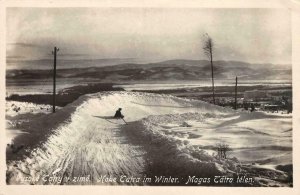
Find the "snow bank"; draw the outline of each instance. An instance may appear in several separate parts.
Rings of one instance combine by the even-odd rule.
[[[47,114],[51,113],[52,111],[52,106],[43,104],[36,104],[28,102],[8,101],[6,101],[6,142],[7,144],[11,144],[13,139],[19,135],[22,134],[27,133],[22,131],[18,128],[24,120],[28,120],[31,119],[27,116],[26,118],[25,116],[21,118],[15,118],[21,115],[31,114],[33,115],[42,113]],[[61,107],[57,107],[58,110]]]
[[[123,174],[127,175],[136,176],[140,175],[144,167],[143,151],[134,147],[123,138],[118,135],[120,130],[119,126],[124,124],[121,120],[110,121],[98,117],[112,116],[117,109],[121,106],[127,122],[139,120],[150,115],[183,113],[188,112],[196,112],[227,113],[232,111],[227,109],[205,103],[200,101],[183,99],[165,95],[127,92],[106,92],[86,96],[81,104],[71,116],[71,120],[64,124],[54,131],[55,132],[41,148],[37,148],[25,161],[19,162],[12,162],[8,167],[11,183],[38,184],[57,184],[61,182],[57,181],[44,181],[42,177],[45,175],[53,175],[53,172],[61,177],[71,176],[90,175],[90,183],[99,184],[97,180],[101,175],[110,175],[119,176]],[[28,175],[30,180],[24,180]],[[141,156],[140,158],[134,156]],[[71,181],[69,183],[75,183]]]
[[[220,117],[220,115],[205,113],[187,113],[183,114],[172,114],[151,116],[133,123],[128,126],[124,126],[124,131],[130,134],[136,134],[130,137],[137,137],[148,146],[148,152],[153,154],[151,159],[153,164],[151,170],[154,171],[147,174],[162,175],[174,175],[186,178],[186,177],[195,175],[199,177],[212,177],[216,175],[226,175],[238,172],[238,161],[234,158],[223,160],[218,159],[217,157],[208,153],[197,145],[193,145],[186,139],[190,139],[189,132],[184,131],[184,128],[191,128],[184,125],[182,127],[181,125],[182,121],[193,119],[199,121],[203,121],[207,118],[214,117]],[[174,134],[164,131],[163,128],[171,129],[175,127],[177,123],[183,131]],[[162,127],[162,124],[167,124],[171,122],[174,125],[169,125]]]
[[[273,166],[281,164],[292,164],[292,117],[283,115],[277,116],[260,113],[253,113],[221,114],[214,114],[208,113],[204,114],[194,113],[179,114],[175,115],[153,116],[148,117],[148,120],[159,129],[162,134],[166,134],[180,140],[185,141],[192,145],[200,147],[211,154],[215,152],[214,149],[218,143],[227,144],[233,150],[228,153],[233,157],[237,157],[240,161],[249,163],[272,164]]]
[[[190,113],[178,114],[153,115],[124,127],[124,131],[131,137],[139,138],[141,143],[148,145],[148,153],[153,153],[150,168],[150,174],[159,175],[175,175],[183,178],[192,175],[203,178],[225,175],[227,177],[236,177],[239,175],[255,178],[255,183],[250,184],[256,186],[284,186],[288,185],[286,181],[290,181],[290,172],[285,173],[276,169],[277,165],[283,164],[292,165],[291,152],[291,136],[287,135],[292,133],[285,130],[291,128],[290,118],[278,118],[276,120],[267,115],[264,116],[259,113],[232,114]],[[227,144],[233,151],[227,152],[227,159],[218,159],[216,148],[217,144]],[[252,126],[242,125],[252,122],[261,124],[261,130],[260,126],[252,125],[258,130],[252,129],[248,129]],[[248,160],[249,162],[240,163],[240,156],[242,160]],[[262,159],[269,159],[267,162]],[[282,184],[279,180],[284,181]],[[270,131],[274,132],[272,135]]]
[[[16,184],[97,184],[102,185],[101,176],[118,177],[125,175],[136,177],[142,176],[148,168],[148,156],[145,156],[146,150],[133,144],[129,137],[121,133],[135,131],[134,139],[140,139],[148,143],[149,147],[160,146],[153,158],[166,165],[171,164],[176,165],[178,174],[182,170],[186,173],[193,173],[208,176],[214,174],[222,174],[239,173],[238,163],[235,158],[221,161],[205,150],[204,146],[213,145],[218,141],[218,132],[223,134],[222,139],[228,137],[231,143],[239,143],[241,135],[237,128],[248,125],[242,122],[259,118],[263,121],[266,117],[249,115],[245,118],[241,118],[241,114],[225,108],[209,104],[201,101],[179,98],[167,95],[163,95],[133,92],[105,92],[84,96],[69,120],[54,130],[53,134],[40,148],[36,148],[26,160],[8,163],[8,171],[9,183]],[[106,118],[112,116],[119,107],[123,108],[122,112],[129,125],[125,126],[123,120],[110,120]],[[88,176],[87,181],[49,180],[51,176],[57,178]],[[229,125],[231,129],[224,132],[219,132]],[[138,183],[128,182],[119,184],[131,185]],[[111,181],[112,185],[117,183]],[[169,158],[164,159],[169,154]],[[236,126],[234,131],[232,127]]]

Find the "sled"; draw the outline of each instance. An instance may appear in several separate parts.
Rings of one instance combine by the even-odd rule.
[[[118,124],[119,123],[115,123],[109,120],[117,120],[122,119],[125,124],[129,124],[122,118],[117,118],[113,116],[93,116],[95,117],[103,119],[109,122],[114,124]]]

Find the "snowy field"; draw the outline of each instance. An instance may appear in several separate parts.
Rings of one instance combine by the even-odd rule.
[[[8,165],[9,184],[102,184],[100,176],[120,176],[124,175],[139,177],[146,173],[146,167],[148,162],[147,151],[142,147],[138,147],[130,142],[123,133],[127,131],[133,140],[151,140],[159,145],[163,142],[161,153],[168,151],[173,152],[173,156],[165,159],[173,163],[188,167],[193,167],[195,173],[207,172],[225,175],[233,175],[249,168],[256,169],[267,169],[261,173],[254,173],[250,176],[256,177],[260,186],[283,186],[273,178],[286,178],[287,174],[274,168],[278,165],[285,165],[292,164],[292,115],[275,116],[262,113],[243,113],[212,105],[201,101],[184,99],[166,95],[126,92],[108,92],[89,95],[79,99],[80,105],[72,115],[71,120],[59,126],[43,145],[31,152],[31,155],[22,161],[12,161]],[[216,157],[215,146],[220,143],[227,144],[231,149],[226,160],[221,160]],[[122,112],[129,125],[125,125],[122,120],[110,120],[105,118],[113,115],[119,106],[123,108]],[[68,181],[48,178],[61,178],[74,177],[88,175],[87,181]],[[131,185],[136,183],[129,181],[121,184]],[[268,171],[272,170],[272,177]],[[107,184],[120,184],[113,182]]]

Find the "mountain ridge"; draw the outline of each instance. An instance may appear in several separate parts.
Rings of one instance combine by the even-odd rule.
[[[83,78],[98,79],[105,82],[118,81],[138,81],[145,80],[143,81],[164,80],[199,80],[211,77],[211,66],[209,61],[205,60],[194,60],[177,59],[173,60],[169,60],[155,63],[140,64],[142,63],[123,63],[115,65],[111,65],[98,67],[93,66],[84,68],[65,68],[57,70],[57,78]],[[231,79],[237,76],[241,78],[250,80],[254,79],[258,79],[262,80],[266,79],[273,80],[291,80],[292,72],[292,67],[290,66],[267,64],[251,64],[246,62],[232,61],[214,61],[214,73],[217,78],[222,79]],[[46,69],[8,69],[6,72],[6,79],[32,79],[51,78],[52,74],[52,70]]]

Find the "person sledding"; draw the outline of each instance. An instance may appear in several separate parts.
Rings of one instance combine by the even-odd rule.
[[[127,124],[125,120],[124,119],[124,114],[123,116],[121,112],[122,108],[119,108],[116,112],[114,116],[114,118],[119,119],[121,119]]]
[[[123,119],[124,118],[124,114],[123,116],[121,112],[122,108],[119,108],[116,112],[114,116],[114,118],[119,118]]]

